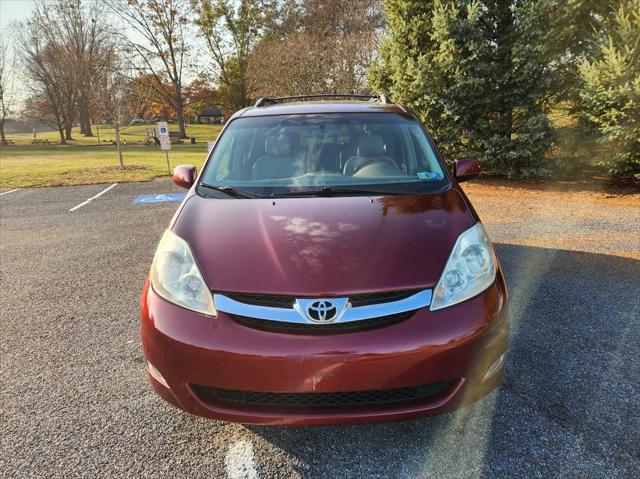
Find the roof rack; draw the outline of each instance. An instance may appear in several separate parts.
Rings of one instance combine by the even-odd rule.
[[[312,94],[310,95],[302,95],[279,97],[265,97],[258,99],[254,106],[256,108],[269,106],[281,103],[310,101],[317,100],[345,100],[349,99],[361,101],[371,101],[386,104],[391,104],[393,103],[388,96],[381,94],[374,94],[370,95],[362,94]]]

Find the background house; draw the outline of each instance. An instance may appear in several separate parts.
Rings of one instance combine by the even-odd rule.
[[[223,119],[223,114],[222,110],[218,107],[207,107],[200,110],[197,115],[195,123],[201,124],[222,123]]]

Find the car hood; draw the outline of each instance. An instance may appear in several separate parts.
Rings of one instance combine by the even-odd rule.
[[[439,278],[458,235],[473,225],[475,221],[460,193],[453,188],[441,194],[373,197],[316,197],[269,199],[213,199],[193,196],[186,201],[173,226],[173,231],[188,242],[210,290],[226,292],[246,292],[308,296],[335,295],[433,287]]]

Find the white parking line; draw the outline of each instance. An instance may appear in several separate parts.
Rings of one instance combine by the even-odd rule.
[[[79,204],[70,209],[69,211],[72,212],[84,206],[100,196],[104,194],[116,186],[117,186],[117,183],[114,183],[94,196]]]
[[[259,477],[256,467],[252,443],[247,440],[240,440],[231,445],[228,450],[225,459],[226,470],[228,479],[258,479]]]
[[[12,193],[17,191],[20,189],[12,189],[14,190],[7,191],[0,193],[0,196]]]

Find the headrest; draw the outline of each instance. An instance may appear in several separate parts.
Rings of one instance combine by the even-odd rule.
[[[291,140],[289,136],[280,132],[279,134],[270,135],[266,137],[265,142],[265,156],[291,156],[292,147]]]
[[[296,131],[286,131],[284,134],[289,140],[293,149],[295,150],[300,147],[300,134]]]
[[[359,138],[357,151],[357,155],[366,157],[371,156],[385,156],[386,152],[384,146],[384,142],[381,136],[377,135],[364,135]]]

